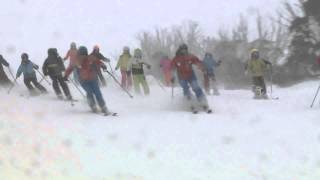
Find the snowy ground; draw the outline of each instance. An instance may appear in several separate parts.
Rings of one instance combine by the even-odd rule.
[[[48,95],[34,98],[23,97],[19,94],[26,94],[25,87],[21,86],[15,89],[11,95],[7,94],[4,88],[0,94],[1,101],[0,108],[0,180],[40,179],[115,180],[276,180],[315,180],[320,178],[320,111],[319,104],[313,109],[309,108],[318,82],[309,82],[285,89],[275,89],[276,94],[281,99],[277,101],[257,101],[251,99],[252,95],[250,91],[222,91],[221,97],[209,97],[209,101],[215,111],[213,115],[204,114],[194,115],[188,112],[184,112],[180,102],[180,89],[176,89],[176,98],[172,101],[170,88],[164,91],[155,84],[151,85],[152,96],[148,97],[136,97],[130,100],[114,83],[103,89],[108,106],[113,110],[119,113],[120,117],[104,117],[90,113],[84,102],[78,102],[75,107],[71,107],[69,103],[56,100],[52,92]],[[81,94],[75,94],[76,98],[81,99]]]

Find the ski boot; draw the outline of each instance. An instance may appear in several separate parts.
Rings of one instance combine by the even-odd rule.
[[[62,94],[57,94],[57,96],[59,100],[63,100],[64,99]]]
[[[214,91],[213,95],[216,96],[220,96],[220,95],[219,91]]]
[[[93,113],[98,113],[98,109],[95,105],[91,105],[90,107]]]

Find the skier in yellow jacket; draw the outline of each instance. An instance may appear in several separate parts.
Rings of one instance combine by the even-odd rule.
[[[128,68],[129,62],[132,56],[131,56],[129,47],[124,47],[123,49],[123,53],[120,57],[117,64],[116,69],[117,71],[120,68],[122,78],[121,82],[121,86],[126,89],[129,90],[131,88],[132,84],[132,79],[130,70],[128,70]]]
[[[251,57],[249,61],[247,62],[246,69],[252,76],[253,83],[254,97],[256,99],[268,99],[266,87],[264,78],[265,72],[269,65],[272,66],[272,64],[268,61],[261,58],[260,59],[260,54],[258,49],[252,49],[250,55]]]

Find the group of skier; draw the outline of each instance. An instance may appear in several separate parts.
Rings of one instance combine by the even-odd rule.
[[[72,83],[76,86],[79,85],[85,90],[88,103],[93,112],[98,112],[97,103],[100,108],[100,111],[107,115],[112,114],[107,107],[101,91],[100,86],[105,86],[107,83],[103,75],[102,70],[107,72],[112,75],[107,69],[106,63],[108,63],[111,69],[110,59],[101,54],[99,46],[94,46],[92,53],[89,54],[87,49],[84,45],[77,48],[76,43],[72,42],[69,50],[64,58],[60,57],[57,48],[52,48],[48,49],[48,56],[45,60],[42,67],[43,75],[39,70],[39,66],[33,63],[26,52],[21,55],[21,63],[18,69],[14,83],[11,82],[4,72],[2,65],[9,67],[9,63],[0,55],[0,76],[1,74],[0,83],[14,86],[14,84],[22,73],[24,76],[24,83],[32,95],[38,95],[39,93],[47,93],[47,89],[40,84],[43,80],[47,81],[46,76],[50,77],[54,91],[59,99],[64,99],[64,95],[67,101],[74,101],[68,86],[69,76],[73,73]],[[179,47],[174,58],[172,59],[165,55],[162,58],[159,65],[163,73],[164,84],[167,86],[173,86],[175,82],[179,83],[183,90],[184,97],[188,102],[190,106],[190,110],[195,113],[201,110],[211,113],[212,111],[208,103],[206,95],[210,95],[213,88],[213,95],[219,95],[215,73],[216,68],[220,66],[222,62],[214,59],[212,53],[206,53],[203,61],[190,53],[187,45],[182,43]],[[146,62],[141,49],[135,49],[132,57],[129,47],[124,47],[123,51],[114,70],[120,70],[121,74],[121,86],[124,90],[130,91],[133,84],[134,90],[137,94],[141,94],[141,85],[145,95],[150,95],[150,90],[146,78],[144,67],[151,69],[151,65]],[[264,78],[264,71],[271,63],[260,58],[259,52],[256,48],[251,51],[250,59],[247,63],[246,70],[252,75],[255,95],[254,98],[267,98],[267,93]],[[205,91],[200,87],[194,70],[194,66],[198,67],[203,73]],[[43,77],[39,82],[35,73],[37,72]],[[70,62],[66,69],[63,62],[69,60]],[[195,96],[191,93],[190,88],[194,92]],[[37,91],[34,86],[39,90]]]

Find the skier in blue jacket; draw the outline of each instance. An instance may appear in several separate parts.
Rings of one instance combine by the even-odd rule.
[[[211,88],[210,85],[212,81],[212,86],[214,93],[214,95],[220,95],[217,85],[217,83],[215,73],[215,69],[219,66],[221,65],[221,61],[216,61],[211,53],[206,53],[202,63],[203,63],[204,71],[204,80],[205,90],[208,95],[210,95]]]
[[[27,53],[23,53],[21,56],[22,62],[21,60],[21,64],[19,67],[16,75],[16,79],[18,79],[21,75],[22,73],[24,76],[24,83],[27,87],[30,92],[31,95],[37,95],[37,93],[31,83],[42,93],[47,93],[47,91],[37,80],[36,73],[34,69],[39,69],[39,66],[35,64],[30,61]]]

